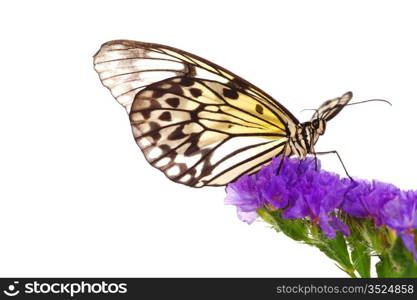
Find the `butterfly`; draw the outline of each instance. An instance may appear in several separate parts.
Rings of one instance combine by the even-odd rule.
[[[302,123],[280,103],[257,87],[222,67],[188,52],[164,45],[126,40],[117,40],[104,43],[94,57],[94,67],[103,85],[108,88],[113,96],[126,110],[130,119],[133,135],[148,162],[175,182],[194,187],[226,185],[243,175],[253,173],[279,155],[305,157],[309,154],[320,154],[313,149],[319,137],[324,134],[327,122],[334,118],[352,98],[352,93],[348,92],[339,97],[324,102],[315,112],[310,121]]]

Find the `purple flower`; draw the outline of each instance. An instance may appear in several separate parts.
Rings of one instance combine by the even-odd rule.
[[[360,181],[354,181],[347,190],[344,196],[344,200],[342,206],[342,210],[348,213],[353,216],[360,218],[366,218],[369,214],[363,203],[360,199],[364,199],[365,196],[369,195],[371,190],[371,186],[368,182]]]
[[[286,192],[290,195],[288,208],[281,214],[285,218],[301,218],[308,217],[314,222],[320,225],[321,229],[325,233],[327,237],[332,238],[336,237],[336,230],[343,229],[343,234],[349,234],[346,226],[339,226],[342,222],[333,215],[343,200],[343,195],[345,192],[345,186],[340,180],[338,175],[327,172],[316,171],[314,167],[315,163],[313,158],[309,158],[301,162],[301,164],[297,169],[297,178],[291,186],[286,186],[290,189]]]
[[[350,229],[337,216],[343,213],[359,218],[370,218],[374,220],[376,226],[386,225],[395,230],[402,239],[406,247],[414,256],[417,262],[417,252],[414,231],[417,227],[417,191],[400,191],[395,185],[380,182],[375,180],[371,182],[358,179],[352,181],[346,178],[341,178],[336,174],[321,170],[319,162],[316,171],[316,163],[314,158],[299,159],[285,157],[278,176],[276,172],[281,162],[281,157],[277,157],[268,165],[262,167],[260,171],[252,175],[245,175],[227,186],[225,203],[236,206],[239,219],[250,224],[257,218],[257,210],[264,206],[282,210],[281,217],[289,219],[295,219],[308,218],[314,223],[320,226],[323,233],[329,238],[335,238],[337,230],[345,235],[350,235]]]
[[[336,237],[336,230],[340,230],[345,234],[349,234],[347,227],[342,225],[341,221],[336,221],[334,215],[343,200],[343,195],[346,189],[346,184],[340,180],[338,175],[327,172],[315,170],[315,162],[313,158],[308,158],[303,160],[287,158],[286,156],[278,177],[276,171],[281,161],[281,156],[274,159],[270,165],[262,168],[257,174],[250,176],[245,175],[235,182],[228,185],[227,190],[226,204],[232,204],[237,206],[238,214],[239,218],[249,223],[253,222],[256,215],[256,210],[262,206],[268,204],[278,209],[285,209],[282,216],[289,219],[309,217],[314,222],[320,225],[324,233],[330,238]],[[244,217],[241,213],[245,213]]]
[[[383,206],[381,210],[381,217],[383,222],[387,225],[399,232],[402,232],[411,229],[417,228],[417,192],[409,191],[405,191],[400,193],[394,198],[386,202]]]
[[[380,211],[386,202],[396,198],[399,194],[400,190],[391,184],[383,183],[375,180],[371,183],[363,180],[358,180],[351,183],[345,194],[342,209],[349,214],[360,218],[369,217],[375,220],[375,225],[380,226],[382,222],[381,218]]]
[[[417,226],[417,192],[413,191],[406,191],[400,193],[398,196],[385,203],[381,210],[381,216],[383,223],[396,230],[397,234],[401,237],[406,247],[413,255],[417,262],[417,250],[414,242],[415,238],[413,231]]]
[[[245,175],[241,177],[240,176],[239,180],[232,184],[229,184],[226,188],[227,195],[225,199],[225,204],[235,205],[237,209],[237,212],[239,219],[249,224],[251,224],[258,216],[256,210],[265,204],[260,196],[259,189],[256,183],[256,178],[252,176]]]

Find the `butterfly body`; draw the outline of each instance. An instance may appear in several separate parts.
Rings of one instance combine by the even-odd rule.
[[[243,174],[252,173],[271,161],[273,157],[282,154],[287,156],[296,155],[302,158],[314,151],[314,146],[320,135],[324,133],[327,121],[334,117],[350,100],[353,95],[349,92],[340,97],[327,101],[318,109],[309,122],[300,123],[285,107],[257,87],[229,71],[217,65],[190,53],[164,45],[122,40],[105,43],[94,57],[94,66],[104,86],[108,88],[119,103],[124,106],[129,115],[134,138],[150,164],[161,171],[170,179],[176,182],[195,187],[224,185],[236,179]]]

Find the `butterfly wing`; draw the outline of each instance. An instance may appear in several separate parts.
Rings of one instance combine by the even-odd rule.
[[[349,102],[352,98],[353,94],[350,91],[337,98],[331,99],[324,102],[315,113],[312,118],[312,120],[314,119],[321,118],[325,120],[326,121],[328,121],[335,117]]]
[[[109,88],[114,97],[125,107],[129,114],[135,139],[148,161],[155,167],[161,170],[173,181],[196,187],[207,185],[225,185],[245,173],[252,172],[269,161],[276,155],[285,151],[285,144],[298,123],[297,119],[282,106],[261,90],[229,71],[194,55],[168,46],[122,40],[109,42],[103,45],[94,58],[95,67],[104,86]]]

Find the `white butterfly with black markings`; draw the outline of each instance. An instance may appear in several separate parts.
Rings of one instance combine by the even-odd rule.
[[[352,93],[348,92],[337,98],[324,102],[315,112],[310,121],[301,123],[283,106],[263,91],[240,77],[217,65],[190,53],[164,45],[124,40],[117,40],[104,43],[94,57],[94,67],[98,74],[103,85],[108,88],[119,103],[124,106],[130,118],[134,138],[150,164],[163,172],[170,180],[193,187],[226,185],[244,174],[254,172],[280,154],[287,156],[296,155],[302,159],[308,154],[315,154],[314,146],[320,135],[324,134],[327,122],[340,112],[352,98]]]

